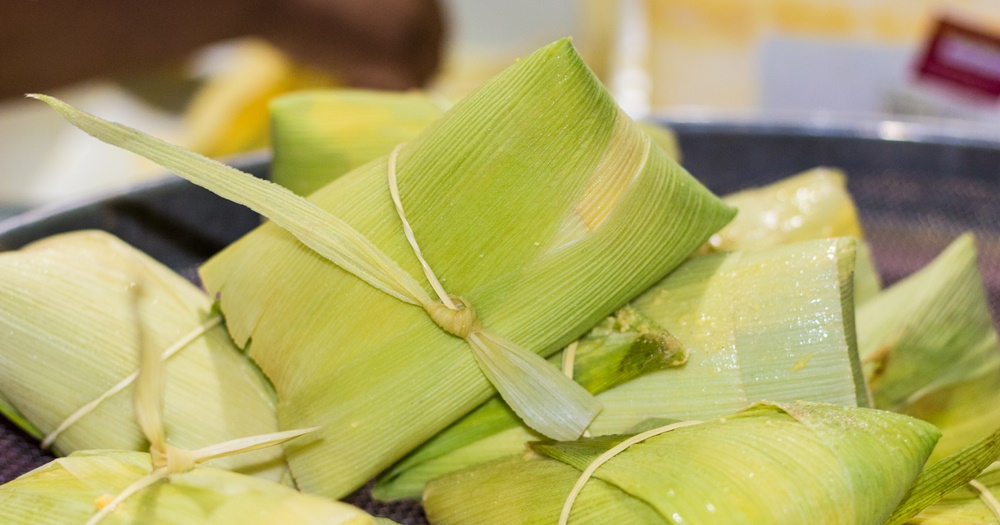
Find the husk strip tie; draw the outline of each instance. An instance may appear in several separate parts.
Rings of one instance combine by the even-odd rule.
[[[166,431],[162,417],[163,413],[166,374],[163,354],[157,355],[145,342],[141,319],[137,319],[137,340],[140,354],[139,371],[135,374],[136,386],[132,395],[137,421],[144,435],[150,444],[151,472],[132,483],[108,502],[98,501],[99,510],[87,521],[85,525],[96,525],[115,510],[119,505],[133,495],[159,481],[167,479],[172,475],[188,472],[204,461],[234,455],[280,444],[315,430],[316,428],[299,429],[240,438],[201,448],[192,451],[170,445],[166,439]],[[174,345],[180,349],[212,326],[211,320],[186,338],[187,343]],[[138,317],[138,298],[143,289],[138,279],[132,289],[135,293],[133,303]]]
[[[564,503],[559,519],[558,525],[567,525],[573,505],[587,482],[600,467],[631,446],[651,438],[680,428],[697,425],[704,421],[691,420],[674,423],[637,434],[623,441],[597,457],[581,474]]]
[[[64,431],[96,409],[102,403],[107,399],[128,387],[136,380],[139,374],[137,370],[120,381],[98,397],[82,406],[68,417],[42,440],[41,445],[42,449],[49,449],[55,441]],[[161,353],[161,360],[166,361],[210,330],[220,324],[222,320],[220,316],[213,316],[208,321],[189,333]]]

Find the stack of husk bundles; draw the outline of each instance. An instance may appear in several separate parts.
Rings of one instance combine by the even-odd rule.
[[[237,345],[244,346],[276,387],[280,428],[321,427],[284,449],[301,488],[335,498],[345,495],[491,395],[494,386],[532,427],[552,437],[578,436],[601,407],[547,373],[525,355],[547,355],[564,346],[665,275],[732,218],[733,213],[657,147],[622,113],[565,40],[535,52],[470,95],[397,153],[362,166],[301,202],[282,190],[125,128],[109,125],[48,98],[71,122],[111,143],[131,149],[228,198],[249,205],[273,220],[209,261],[200,271],[210,295],[219,294],[227,325]],[[438,303],[431,299],[431,268],[446,290]],[[450,296],[465,309],[444,309]],[[414,244],[418,244],[427,263],[423,269]],[[393,201],[394,178],[398,183],[398,202]],[[408,239],[402,209],[413,233]],[[291,206],[277,209],[282,198]]]

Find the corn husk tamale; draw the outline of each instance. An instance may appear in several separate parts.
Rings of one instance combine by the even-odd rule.
[[[39,96],[75,125],[112,144],[137,152],[220,194],[264,213],[273,220],[208,262],[200,272],[211,294],[219,293],[231,334],[251,355],[272,380],[279,395],[279,423],[284,429],[318,425],[321,430],[285,448],[300,487],[330,496],[344,495],[490,396],[493,384],[518,414],[545,435],[579,435],[600,407],[586,392],[539,358],[561,348],[671,270],[734,214],[649,141],[618,108],[565,40],[532,54],[476,91],[406,146],[335,181],[305,201],[286,190],[139,133],[92,117],[49,97]],[[424,274],[441,301],[434,303],[426,287],[411,276]]]
[[[307,195],[350,171],[387,154],[398,144],[414,139],[435,120],[443,114],[448,103],[423,92],[395,93],[391,92],[343,89],[339,90],[302,92],[277,98],[270,105],[274,157],[271,164],[271,180],[301,195]],[[675,136],[669,129],[655,124],[643,122],[636,124],[673,159],[680,161],[680,153]]]
[[[807,403],[784,404],[760,403],[735,414],[653,436],[626,448],[598,468],[572,505],[568,523],[683,523],[772,524],[839,523],[859,525],[882,525],[912,485],[940,434],[930,425],[905,416],[876,410]],[[444,525],[472,523],[556,524],[571,488],[582,473],[596,458],[624,440],[626,436],[607,436],[576,441],[531,443],[537,455],[500,461],[471,468],[428,483],[423,504],[432,523]]]
[[[0,521],[6,525],[56,524],[99,525],[111,523],[176,524],[227,524],[231,523],[286,524],[373,524],[372,518],[351,506],[304,495],[284,486],[264,480],[203,466],[205,462],[273,447],[312,431],[308,429],[240,437],[222,442],[204,443],[198,448],[186,448],[168,439],[167,419],[171,415],[164,410],[169,377],[167,366],[143,322],[149,312],[142,307],[141,299],[147,288],[146,280],[136,270],[133,283],[125,287],[131,297],[132,315],[139,366],[131,396],[135,421],[148,445],[149,453],[109,450],[76,452],[68,457],[56,460],[0,487]]]
[[[211,309],[211,302],[201,291],[161,264],[104,232],[89,231],[58,235],[0,255],[0,387],[0,410],[39,439],[53,432],[73,414],[136,371],[137,315],[142,315],[142,333],[159,352],[180,348],[167,362],[171,385],[167,392],[166,412],[175,425],[171,436],[176,445],[194,448],[240,436],[270,433],[277,430],[273,393],[255,366],[235,346]],[[146,441],[135,422],[130,386],[104,400],[59,434],[51,447],[59,454],[98,448],[145,450]],[[287,472],[279,449],[269,449],[238,457],[220,459],[212,464],[276,480]],[[143,287],[142,295],[136,295],[135,286]],[[176,346],[190,337],[190,344]]]
[[[858,317],[858,335],[859,349],[876,406],[909,414],[934,423],[945,433],[933,458],[947,455],[991,432],[1000,420],[1000,348],[976,261],[975,241],[971,234],[965,234],[957,239],[924,269],[891,287],[861,307]]]
[[[99,523],[106,525],[120,525],[141,523],[145,525],[251,525],[349,525],[375,524],[373,518],[353,506],[298,492],[280,484],[209,467],[199,467],[189,472],[172,476],[169,482],[153,486],[127,500]],[[6,525],[82,525],[112,496],[121,492],[130,484],[150,473],[150,455],[141,451],[79,451],[67,457],[55,460],[0,487],[0,521]]]
[[[302,92],[277,98],[270,103],[273,156],[270,179],[300,195],[307,195],[354,169],[389,153],[396,145],[413,139],[445,111],[440,104],[426,94],[419,92],[402,93],[345,89],[341,90]]]
[[[748,189],[724,196],[722,200],[739,210],[736,218],[709,240],[708,250],[716,251],[756,250],[773,246],[813,239],[849,236],[863,239],[863,232],[854,202],[846,187],[846,176],[839,170],[828,168],[815,168],[761,187]],[[862,241],[857,244],[854,288],[855,304],[859,306],[881,290],[881,279],[874,265],[868,245]]]
[[[495,396],[421,446],[380,477],[372,492],[377,499],[386,500],[419,497],[426,481],[473,464],[523,452],[525,442],[542,438],[539,434],[527,428],[499,396]],[[597,394],[647,373],[683,365],[688,360],[688,352],[680,341],[627,305],[604,321],[564,352],[559,352],[548,359],[553,366],[572,367],[572,377],[591,393]],[[572,353],[572,363],[567,363],[567,353]]]
[[[850,406],[869,404],[854,341],[852,304],[850,294],[854,239],[846,238],[805,242],[758,251],[706,255],[689,261],[631,303],[636,311],[674,333],[689,352],[685,366],[654,371],[597,395],[605,408],[589,429],[594,435],[623,432],[646,418],[703,419],[728,413],[764,399],[790,402],[800,400],[835,403]],[[418,496],[426,481],[468,466],[523,451],[524,443],[539,436],[491,405],[502,402],[492,399],[488,409],[477,409],[417,449],[380,479],[374,495],[387,499]]]

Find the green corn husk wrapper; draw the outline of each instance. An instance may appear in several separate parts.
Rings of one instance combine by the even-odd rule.
[[[710,251],[756,250],[789,243],[821,238],[844,237],[864,238],[853,199],[846,188],[846,178],[842,171],[829,168],[815,168],[761,187],[744,190],[723,197],[724,202],[740,210],[736,218],[721,231],[710,239],[708,247]],[[874,265],[867,242],[858,242],[856,254],[854,293],[856,305],[860,305],[878,293],[881,288],[881,279]]]
[[[877,407],[898,411],[926,420],[938,426],[945,433],[934,455],[935,459],[947,455],[992,432],[1000,419],[1000,348],[976,261],[975,241],[970,233],[957,239],[924,269],[896,284],[864,305],[858,312],[858,340],[867,378]]]
[[[668,272],[730,219],[733,213],[649,141],[617,107],[566,41],[560,41],[521,61],[465,99],[400,152],[398,166],[401,201],[425,256],[450,293],[467,298],[486,328],[545,356],[564,346]],[[322,259],[274,225],[264,225],[208,262],[201,273],[210,293],[220,292],[228,326],[239,345],[252,341],[248,351],[276,385],[281,428],[321,426],[321,430],[285,447],[301,488],[336,498],[350,492],[494,393],[466,344],[435,326],[421,309],[405,305]],[[365,165],[314,194],[310,200],[353,225],[412,275],[421,275],[388,196],[385,159]]]
[[[983,500],[982,494],[972,486],[966,485],[946,495],[933,505],[926,508],[916,516],[905,522],[909,525],[1000,525],[1000,517]],[[994,463],[991,467],[976,477],[976,481],[982,484],[990,493],[994,499],[1000,497],[1000,463]]]
[[[733,415],[666,432],[631,446],[598,468],[573,506],[568,523],[665,523],[788,524],[839,523],[859,525],[883,525],[915,480],[940,434],[930,425],[905,416],[876,410],[807,403],[784,404],[760,403]],[[438,525],[474,523],[556,524],[570,488],[593,460],[626,437],[606,436],[571,442],[543,442],[530,445],[539,456],[501,460],[462,471],[428,483],[423,503],[430,521]]]
[[[524,426],[519,418],[499,396],[494,396],[411,453],[380,478],[372,491],[374,497],[385,500],[419,497],[427,481],[470,465],[524,452],[526,441],[541,439],[541,435]],[[573,378],[591,393],[597,394],[647,373],[683,365],[688,360],[688,353],[681,342],[627,305],[580,339],[573,364]],[[554,366],[561,367],[565,353],[559,352],[548,359]]]
[[[273,159],[271,165],[271,180],[301,195],[307,195],[354,169],[389,153],[396,145],[412,140],[444,113],[443,103],[424,93],[418,92],[401,93],[343,89],[339,90],[302,92],[277,98],[270,105],[272,127]],[[680,153],[675,136],[669,129],[652,123],[640,122],[638,126],[672,158],[680,162]]]
[[[214,315],[207,296],[180,276],[118,239],[103,232],[87,231],[54,236],[0,256],[0,366],[0,411],[37,438],[53,431],[69,416],[137,370],[138,323],[142,323],[143,341],[162,352],[194,332]],[[192,448],[240,437],[278,431],[273,393],[255,366],[235,347],[223,326],[217,324],[167,360],[168,377],[165,413],[174,423],[170,437],[175,445]],[[143,450],[149,446],[135,422],[131,385],[107,399],[57,437],[52,448],[59,454],[102,447]],[[288,472],[279,449],[267,449],[236,457],[214,460],[213,465],[277,480]]]
[[[303,200],[287,190],[137,132],[90,116],[50,97],[38,96],[78,127],[107,142],[146,156],[183,176],[262,213],[273,221],[231,246],[201,268],[208,291],[219,294],[230,333],[249,353],[273,381],[280,400],[278,414],[281,428],[322,428],[285,448],[300,487],[332,497],[349,492],[490,396],[496,386],[519,414],[547,435],[579,435],[600,407],[590,394],[538,358],[561,348],[666,274],[730,219],[734,212],[681,169],[622,113],[566,41],[559,41],[531,55],[479,89],[394,155],[365,165]],[[428,285],[415,280],[422,270],[397,207],[403,207],[424,255],[449,293],[472,307],[458,315],[432,300]],[[480,324],[450,325],[475,327],[467,342],[446,332],[448,317],[429,317],[450,312],[459,320],[474,310]],[[389,197],[398,179],[398,205]]]
[[[869,406],[869,402],[856,346],[852,290],[855,240],[850,238],[816,240],[779,246],[767,250],[711,254],[690,260],[630,304],[681,340],[691,354],[685,367],[651,373],[599,395],[604,408],[589,428],[593,435],[620,433],[651,417],[685,420],[711,418],[738,410],[762,400],[823,402],[847,406]]]
[[[595,435],[623,432],[647,418],[703,419],[726,414],[766,398],[789,402],[804,400],[855,406],[869,404],[854,340],[851,291],[854,239],[847,238],[804,242],[752,252],[713,254],[692,259],[631,303],[639,314],[664,327],[684,344],[689,353],[685,366],[650,372],[597,395],[605,408],[589,429]],[[418,496],[427,480],[476,464],[524,451],[524,443],[539,437],[521,424],[499,398],[494,398],[421,446],[382,477],[373,492],[377,498],[392,499]]]
[[[189,472],[172,475],[168,481],[160,481],[129,498],[99,523],[106,525],[142,524],[147,525],[351,525],[376,524],[375,520],[361,510],[346,504],[300,493],[282,485],[251,477],[207,467],[199,467]],[[98,502],[121,492],[129,485],[150,472],[150,455],[138,452],[101,450],[77,452],[68,457],[55,460],[0,487],[0,521],[6,525],[82,525],[98,511]]]
[[[418,92],[402,93],[345,89],[341,90],[301,92],[280,97],[270,103],[272,130],[273,159],[271,166],[271,180],[301,195],[307,195],[354,169],[387,154],[398,144],[412,140],[443,113],[441,106],[428,95]]]

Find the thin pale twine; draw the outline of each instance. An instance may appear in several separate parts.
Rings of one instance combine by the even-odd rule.
[[[986,486],[974,478],[967,483],[977,491],[980,499],[984,504],[993,514],[1000,521],[1000,503]]]
[[[401,143],[394,148],[388,157],[388,177],[390,193],[403,227],[406,238],[419,262],[428,281],[443,304],[453,310],[459,310],[458,306],[453,301],[423,256],[411,227],[405,216],[398,189],[396,169],[396,163],[399,152],[405,144]]]
[[[593,475],[596,470],[608,461],[631,446],[661,434],[680,428],[701,424],[702,421],[693,420],[675,423],[637,434],[613,447],[599,456],[584,470],[569,494],[562,509],[558,524],[567,525],[573,505],[586,483]]]
[[[42,449],[49,449],[56,439],[67,429],[93,411],[107,399],[125,389],[135,381],[139,374],[138,369],[95,399],[81,407],[67,418],[54,430],[45,437],[41,444]],[[221,316],[214,316],[205,323],[193,330],[164,351],[161,358],[164,362],[207,332],[221,323]]]
[[[575,340],[568,345],[564,350],[562,356],[562,371],[570,380],[574,379],[574,373],[576,354],[580,340]],[[585,429],[583,432],[581,437],[587,438],[591,437],[590,431]]]
[[[160,466],[155,466],[151,472],[132,483],[105,505],[87,521],[85,525],[95,525],[113,512],[123,502],[143,489],[174,474],[179,474],[192,470],[196,465],[213,459],[235,455],[277,445],[318,429],[319,427],[273,433],[236,439],[190,451],[170,446],[166,449],[166,455],[162,457]]]

